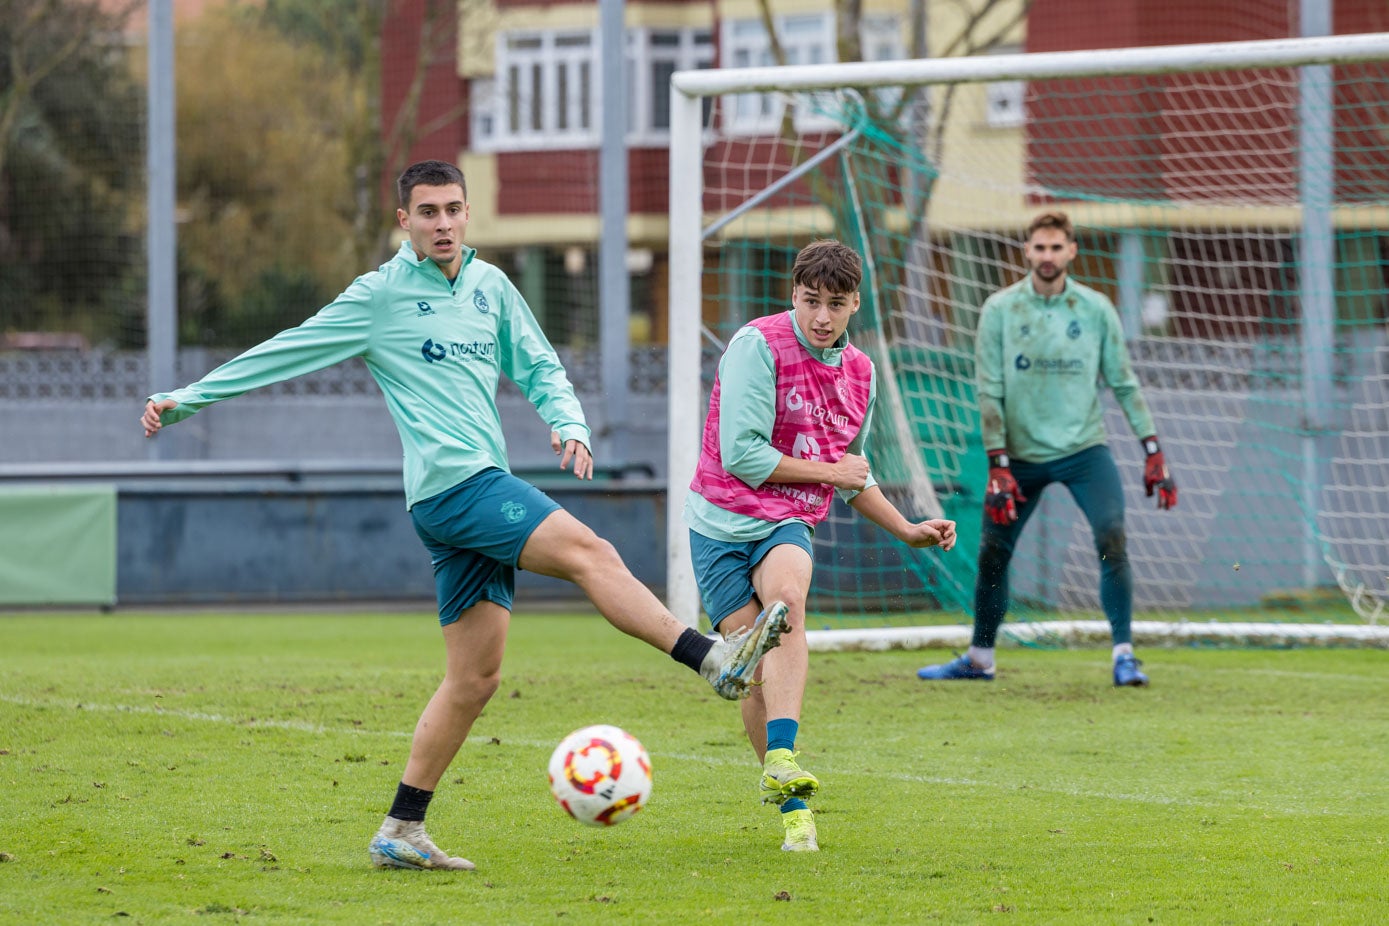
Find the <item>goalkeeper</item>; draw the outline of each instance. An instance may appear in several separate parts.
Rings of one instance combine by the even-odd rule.
[[[991,296],[982,307],[976,338],[976,371],[982,435],[989,461],[976,587],[972,643],[967,653],[948,663],[921,668],[917,676],[929,680],[989,680],[995,677],[995,639],[1008,607],[1008,568],[1018,539],[1044,488],[1055,481],[1065,485],[1089,522],[1099,560],[1101,605],[1111,626],[1113,678],[1115,686],[1145,686],[1149,682],[1133,652],[1131,632],[1132,574],[1126,551],[1123,492],[1117,468],[1106,444],[1098,382],[1109,385],[1146,454],[1143,485],[1160,509],[1174,508],[1178,495],[1130,362],[1116,309],[1104,295],[1069,278],[1068,267],[1078,252],[1073,227],[1065,213],[1049,212],[1037,216],[1028,227],[1024,250],[1031,271],[1023,280]]]
[[[861,260],[855,251],[836,241],[817,241],[803,248],[792,265],[792,310],[752,320],[734,335],[720,361],[703,432],[702,451],[684,508],[694,567],[704,606],[714,628],[724,635],[745,632],[765,604],[788,617],[791,628],[756,670],[760,685],[742,705],[742,724],[763,768],[760,787],[763,802],[780,806],[784,850],[817,851],[818,841],[814,819],[804,800],[819,789],[819,781],[796,763],[795,746],[808,670],[805,606],[812,575],[811,530],[827,516],[835,488],[860,513],[911,547],[954,547],[955,523],[947,520],[908,521],[875,484],[863,453],[874,405],[875,370],[868,357],[848,343],[846,328],[860,304]]]
[[[408,167],[398,179],[398,222],[409,236],[395,256],[377,271],[364,274],[317,314],[220,366],[192,386],[150,397],[141,420],[147,437],[215,402],[349,359],[362,357],[384,396],[403,443],[406,502],[417,532],[432,558],[446,660],[443,680],[421,714],[394,802],[367,851],[377,867],[472,870],[471,861],[442,852],[425,832],[424,819],[438,783],[497,687],[511,611],[516,567],[578,584],[612,626],[667,653],[706,678],[725,699],[747,697],[755,666],[785,627],[770,620],[748,633],[715,641],[681,624],[627,568],[613,547],[536,488],[510,473],[495,396],[501,374],[513,380],[551,428],[551,445],[578,479],[592,479],[590,433],[568,377],[525,302],[504,274],[463,244],[469,213],[464,176],[454,164],[426,160]]]

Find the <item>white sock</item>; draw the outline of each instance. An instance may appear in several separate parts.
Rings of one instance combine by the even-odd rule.
[[[1132,656],[1134,653],[1133,645],[1131,643],[1115,644],[1112,651],[1112,658],[1115,662],[1122,656]]]
[[[967,652],[968,657],[975,667],[986,670],[994,667],[994,647],[979,647],[971,645]]]

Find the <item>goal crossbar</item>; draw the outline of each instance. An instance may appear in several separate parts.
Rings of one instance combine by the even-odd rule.
[[[906,86],[951,82],[970,82],[1148,74],[1195,70],[1206,71],[1285,66],[1298,66],[1380,60],[1389,55],[1389,33],[1362,34],[1131,48],[829,64],[677,71],[671,78],[672,93],[694,98],[744,92],[803,92],[834,89],[845,86],[864,87]]]

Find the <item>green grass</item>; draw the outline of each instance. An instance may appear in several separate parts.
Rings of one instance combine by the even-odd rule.
[[[0,618],[0,915],[3,923],[685,923],[1366,923],[1382,921],[1389,813],[1383,774],[1389,750],[1388,654],[1378,651],[1150,649],[1142,654],[1154,683],[1148,691],[1110,688],[1105,652],[1004,650],[996,683],[927,685],[912,672],[942,653],[815,654],[800,744],[803,763],[826,783],[815,800],[823,850],[817,855],[782,854],[775,810],[755,804],[757,774],[733,705],[719,701],[695,675],[588,616],[522,616],[514,621],[501,689],[445,778],[430,814],[430,831],[443,846],[478,863],[477,873],[374,871],[364,849],[395,790],[415,720],[443,665],[438,629],[430,615],[122,615],[13,615]],[[640,816],[609,831],[572,823],[549,798],[544,774],[551,747],[574,727],[615,722],[642,738],[655,763],[655,795]]]

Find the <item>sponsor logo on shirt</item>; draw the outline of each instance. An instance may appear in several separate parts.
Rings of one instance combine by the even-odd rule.
[[[849,420],[846,415],[836,414],[825,406],[809,402],[797,392],[797,387],[793,386],[784,398],[784,406],[788,411],[795,412],[804,409],[803,416],[809,418],[822,420],[832,430],[843,431],[849,428]]]
[[[472,300],[475,307],[480,313],[485,314],[490,313],[490,306],[484,294],[480,289],[475,289],[472,295]]]
[[[430,363],[442,361],[448,358],[460,361],[491,361],[495,359],[496,351],[496,343],[479,341],[442,343],[427,339],[422,346],[421,353],[424,359]]]
[[[768,484],[767,488],[772,493],[786,498],[805,511],[814,511],[822,505],[827,494],[791,484]]]
[[[1084,373],[1085,363],[1080,359],[1054,358],[1030,358],[1026,355],[1021,353],[1016,356],[1014,363],[1015,369],[1022,371],[1029,371],[1035,367],[1036,371],[1041,373],[1071,375]]]
[[[421,301],[417,303],[417,312],[416,317],[432,316],[436,314],[429,302]]]
[[[819,461],[821,457],[821,448],[819,442],[809,435],[799,432],[794,439],[791,455],[796,458],[814,461]]]

